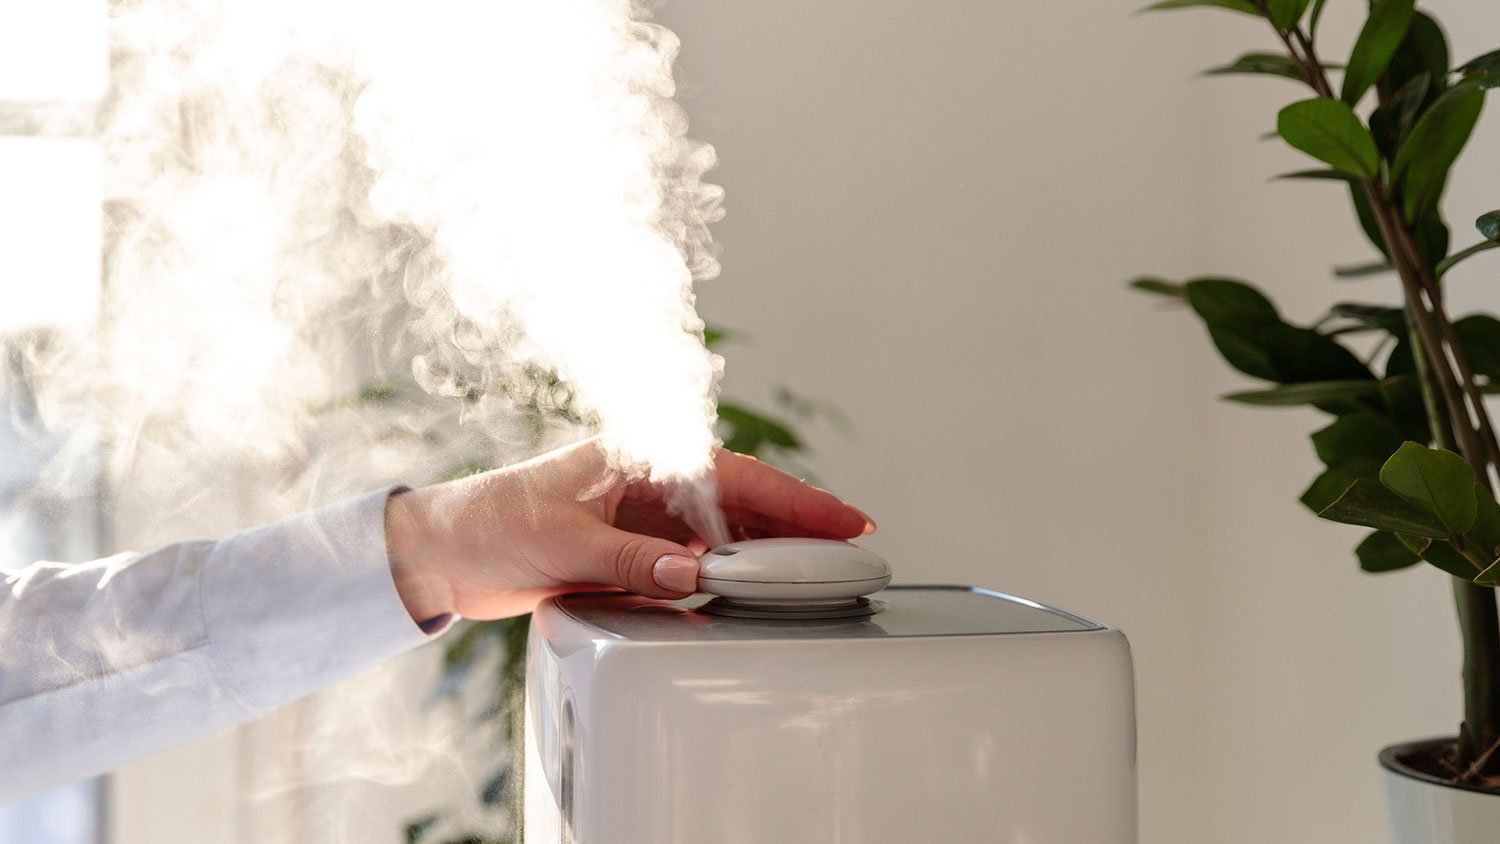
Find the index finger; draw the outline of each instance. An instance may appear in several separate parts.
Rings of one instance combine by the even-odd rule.
[[[715,457],[721,503],[725,508],[740,508],[802,529],[816,535],[852,537],[873,531],[874,526],[861,511],[829,492],[812,486],[778,469],[747,456],[721,450]]]

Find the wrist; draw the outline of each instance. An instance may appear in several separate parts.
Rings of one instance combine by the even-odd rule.
[[[387,497],[384,521],[387,552],[393,580],[398,594],[414,623],[423,626],[434,619],[454,612],[452,590],[447,582],[433,571],[432,538],[426,513],[425,498],[420,491],[398,490]]]

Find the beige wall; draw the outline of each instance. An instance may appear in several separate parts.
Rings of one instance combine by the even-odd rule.
[[[680,77],[695,133],[718,147],[729,216],[717,229],[726,272],[701,297],[707,318],[741,330],[745,342],[729,347],[728,392],[763,399],[780,382],[837,403],[857,425],[853,439],[824,430],[814,437],[822,479],[865,506],[882,525],[872,544],[892,558],[902,579],[976,582],[1057,603],[1120,624],[1135,642],[1140,706],[1142,841],[1152,844],[1385,841],[1374,753],[1382,743],[1451,730],[1458,716],[1457,640],[1443,576],[1423,569],[1379,578],[1360,575],[1349,551],[1359,532],[1319,523],[1294,500],[1317,466],[1304,435],[1317,423],[1312,413],[1251,411],[1214,402],[1213,396],[1237,386],[1193,321],[1126,292],[1121,282],[1135,274],[1236,273],[1272,289],[1295,318],[1310,319],[1335,296],[1379,299],[1395,292],[1382,281],[1336,288],[1325,267],[1366,256],[1338,193],[1315,186],[1266,185],[1265,177],[1303,163],[1277,143],[1256,140],[1296,90],[1280,80],[1193,80],[1196,70],[1273,42],[1254,22],[1211,11],[1131,19],[1135,3],[846,0],[671,0],[660,15],[684,40]],[[1438,0],[1462,59],[1480,51],[1500,28],[1500,11],[1482,0]],[[1452,199],[1458,241],[1471,238],[1462,220],[1500,204],[1495,165],[1468,168]],[[1349,24],[1330,15],[1329,38],[1347,44]],[[1476,144],[1498,145],[1494,122]]]

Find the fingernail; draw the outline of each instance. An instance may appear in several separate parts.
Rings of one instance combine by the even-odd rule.
[[[866,524],[863,530],[863,535],[868,535],[875,532],[877,526],[873,519],[863,511],[858,508],[851,505],[855,512],[865,520]]]
[[[678,555],[665,555],[658,559],[653,566],[653,579],[660,588],[675,592],[692,593],[696,591],[699,566],[698,561],[692,558]]]
[[[862,535],[869,535],[874,533],[877,529],[875,524],[871,521],[867,521],[862,531]]]

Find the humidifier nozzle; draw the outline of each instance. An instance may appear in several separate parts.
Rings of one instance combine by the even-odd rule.
[[[877,554],[847,542],[836,540],[793,538],[774,538],[732,542],[714,549],[700,558],[699,591],[718,596],[700,609],[711,614],[750,618],[781,619],[853,618],[872,614],[879,608],[866,597],[888,586],[893,576],[889,564]]]

